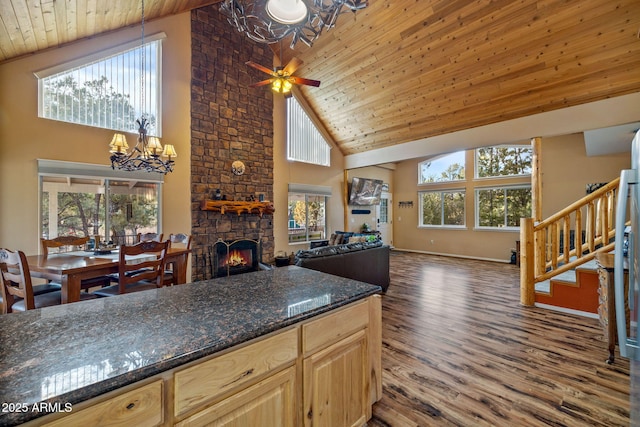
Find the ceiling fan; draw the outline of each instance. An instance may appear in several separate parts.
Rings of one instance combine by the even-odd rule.
[[[319,87],[321,82],[317,80],[308,79],[292,75],[303,63],[300,59],[294,57],[289,61],[285,67],[277,66],[272,70],[266,67],[251,61],[247,61],[246,64],[250,66],[266,73],[273,77],[250,85],[250,87],[256,87],[271,84],[272,89],[278,93],[288,94],[294,84]]]

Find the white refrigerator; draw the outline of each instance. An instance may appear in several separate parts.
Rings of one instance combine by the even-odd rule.
[[[630,359],[630,427],[640,427],[640,352],[638,338],[638,312],[640,308],[639,304],[640,264],[640,132],[637,132],[632,142],[631,157],[631,169],[621,171],[621,175],[616,212],[615,256],[614,271],[616,312],[619,348],[621,356]],[[624,273],[625,255],[627,258],[629,283],[628,290],[628,300],[630,316],[630,327],[628,331],[624,302],[625,298]],[[627,221],[631,221],[629,228],[624,225]]]

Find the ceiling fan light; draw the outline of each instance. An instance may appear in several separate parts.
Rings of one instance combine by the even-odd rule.
[[[287,79],[283,81],[282,88],[282,92],[284,93],[289,93],[292,87],[292,82]]]
[[[282,86],[282,79],[280,78],[278,78],[273,81],[271,86],[273,91],[278,92],[278,93],[281,92]]]
[[[306,4],[301,0],[268,0],[266,3],[266,10],[269,17],[280,24],[291,25],[299,23],[307,17],[308,11]]]

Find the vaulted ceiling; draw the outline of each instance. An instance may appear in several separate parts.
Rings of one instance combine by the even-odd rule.
[[[355,154],[461,130],[592,102],[640,91],[640,0],[370,0],[368,7],[356,13],[347,12],[339,17],[336,27],[325,31],[311,48],[299,42],[293,52],[284,44],[282,63],[296,56],[305,62],[295,75],[323,81],[319,88],[303,87],[302,92],[344,154]],[[141,7],[137,0],[1,0],[0,5],[0,63],[35,52],[139,23]],[[220,2],[209,0],[145,0],[145,19],[150,20]]]

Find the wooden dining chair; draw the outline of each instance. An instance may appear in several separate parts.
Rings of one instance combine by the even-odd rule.
[[[169,237],[169,248],[181,248],[186,250],[190,250],[191,239],[191,235],[187,235],[182,233],[175,234],[171,233]],[[165,286],[173,285],[177,285],[177,278],[174,273],[177,267],[175,261],[173,262],[168,262],[167,261],[163,279]]]
[[[52,239],[41,238],[42,255],[48,256],[50,252],[50,249],[57,249],[55,253],[61,253],[86,249],[85,248],[90,238],[87,236],[82,237],[78,236],[65,235],[67,236],[58,236]],[[81,282],[81,287],[86,293],[90,289],[98,286],[103,287],[109,286],[111,282],[111,278],[108,276],[101,276],[97,277],[84,279]]]
[[[52,239],[41,238],[42,254],[46,256],[48,255],[51,249],[58,249],[50,252],[60,253],[81,250],[85,248],[89,240],[89,236],[83,236],[85,237],[66,235],[68,236],[58,236]]]
[[[0,252],[0,286],[2,286],[3,308],[3,314],[57,305],[61,305],[61,290],[35,295],[27,260],[25,254],[21,251],[12,251],[1,247]],[[95,299],[95,296],[88,294],[82,294],[81,300]]]
[[[156,241],[161,242],[163,238],[163,233],[138,233],[137,236],[137,242],[150,241]]]
[[[158,288],[164,286],[163,275],[166,253],[169,245],[169,241],[159,242],[153,240],[140,242],[134,245],[121,245],[119,253],[118,274],[118,283],[95,291],[92,293],[99,297],[107,297],[122,294],[141,291]]]

